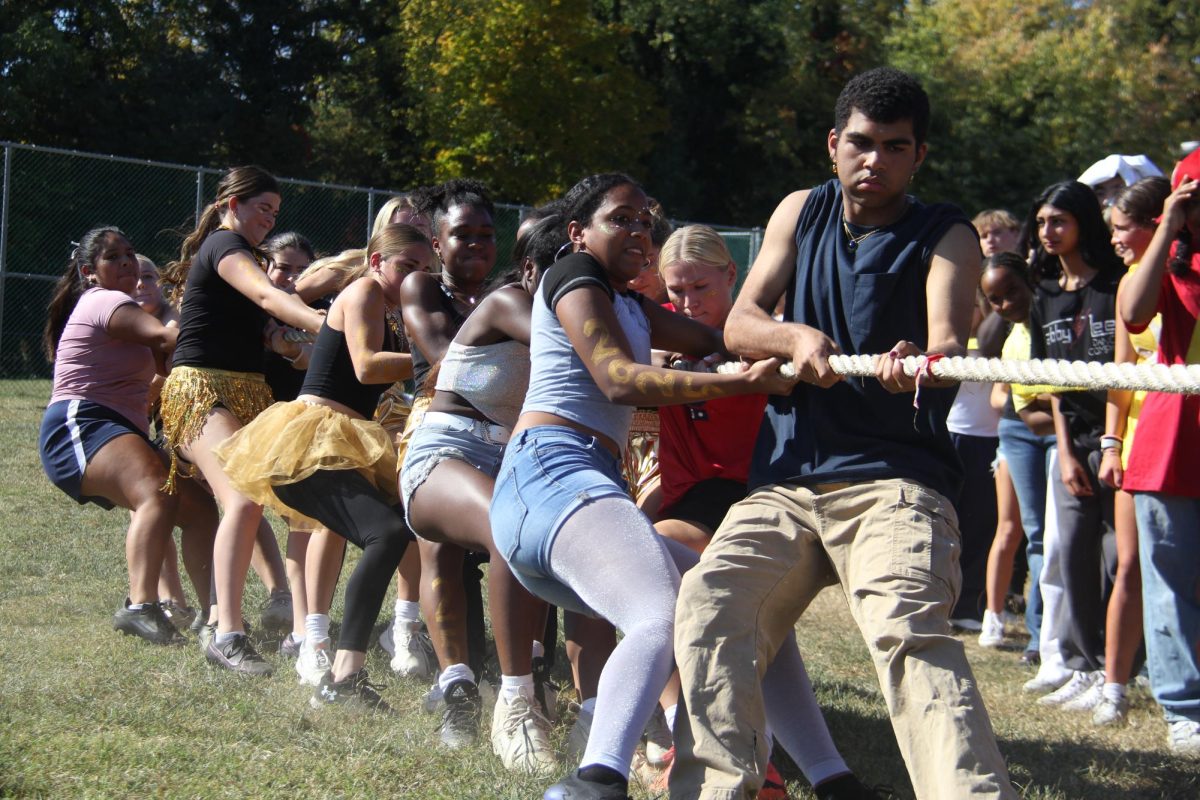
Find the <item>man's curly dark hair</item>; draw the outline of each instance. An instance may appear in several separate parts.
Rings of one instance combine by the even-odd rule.
[[[840,134],[855,109],[872,121],[887,124],[906,119],[911,120],[915,140],[918,145],[924,143],[928,134],[930,115],[929,98],[917,80],[911,75],[892,67],[879,67],[857,75],[846,84],[838,97],[835,108],[835,131]]]

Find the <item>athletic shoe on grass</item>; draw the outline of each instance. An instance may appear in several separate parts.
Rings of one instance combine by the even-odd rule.
[[[394,714],[393,710],[379,694],[380,687],[369,682],[367,670],[363,668],[339,681],[334,681],[332,672],[327,672],[323,675],[310,700],[310,706],[318,710],[332,706],[341,706],[350,710],[372,712],[386,714]]]
[[[124,604],[113,616],[113,629],[122,633],[136,636],[154,644],[165,645],[181,644],[185,640],[167,617],[158,602],[142,604],[141,608],[135,610],[130,607],[129,599],[127,597]]]
[[[218,645],[215,635],[208,644],[205,651],[206,658],[210,663],[228,670],[242,674],[266,677],[273,673],[273,669],[254,648],[246,635],[238,633],[223,645]]]
[[[542,713],[540,705],[529,689],[523,686],[516,695],[507,700],[502,690],[494,707],[491,735],[493,751],[508,770],[536,773],[553,772],[556,767],[556,758],[550,744],[551,721]]]
[[[459,680],[450,684],[443,694],[445,705],[442,721],[439,727],[441,743],[447,748],[458,749],[473,744],[477,738],[482,710],[482,700],[477,686],[466,680]]]

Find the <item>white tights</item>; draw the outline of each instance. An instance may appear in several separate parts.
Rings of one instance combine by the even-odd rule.
[[[629,499],[609,496],[586,504],[567,519],[554,540],[550,554],[550,567],[555,577],[573,590],[583,602],[625,634],[601,672],[592,726],[582,765],[603,765],[627,777],[637,742],[673,670],[673,629],[675,605],[680,583],[679,572],[666,545],[646,517]]]

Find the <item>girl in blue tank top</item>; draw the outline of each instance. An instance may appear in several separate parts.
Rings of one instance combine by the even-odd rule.
[[[780,377],[776,360],[761,362],[736,375],[681,373],[649,366],[650,347],[702,357],[723,348],[717,332],[626,291],[627,282],[638,275],[649,254],[651,218],[645,193],[631,178],[616,173],[586,177],[563,199],[573,253],[555,263],[543,277],[533,303],[530,389],[499,472],[489,515],[496,547],[516,576],[532,593],[564,608],[604,617],[625,633],[601,674],[591,730],[581,768],[548,790],[545,797],[626,797],[628,773],[634,747],[673,669],[672,633],[679,574],[676,563],[691,564],[695,554],[658,537],[649,521],[633,503],[621,475],[620,457],[633,407],[666,405],[737,394],[789,391],[794,381]]]

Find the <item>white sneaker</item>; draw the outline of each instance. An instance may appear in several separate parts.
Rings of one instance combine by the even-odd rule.
[[[301,684],[308,685],[316,687],[320,685],[322,677],[332,669],[333,655],[330,638],[311,640],[307,638],[300,648],[295,666]]]
[[[996,648],[1002,646],[1005,640],[1005,624],[1001,616],[987,609],[984,613],[981,631],[977,642],[980,646],[986,648]]]
[[[568,709],[577,712],[577,718],[569,733],[565,747],[567,756],[576,761],[580,761],[584,755],[590,735],[590,731],[594,715],[576,703],[571,703]]]
[[[1053,692],[1038,699],[1039,705],[1052,706],[1061,706],[1081,696],[1094,686],[1097,681],[1103,681],[1103,673],[1078,671],[1073,673],[1071,679]]]
[[[1076,697],[1061,704],[1060,708],[1065,711],[1084,712],[1092,712],[1099,704],[1103,698],[1103,688],[1104,684],[1103,673],[1099,672],[1090,687]]]
[[[1193,757],[1200,757],[1200,722],[1188,720],[1179,720],[1168,723],[1168,739],[1171,750],[1176,754]]]
[[[381,632],[379,642],[381,647],[392,656],[390,664],[392,670],[403,677],[415,677],[425,680],[430,679],[437,670],[437,661],[431,640],[419,622],[395,621]]]
[[[1129,705],[1129,700],[1127,696],[1123,696],[1118,700],[1113,700],[1103,694],[1093,712],[1092,719],[1093,725],[1098,727],[1117,726],[1126,724]]]
[[[540,705],[533,697],[531,691],[523,687],[518,693],[506,702],[503,691],[499,696],[494,708],[491,732],[492,749],[508,770],[532,773],[553,772],[557,767],[555,756],[550,745],[551,722],[541,713]]]
[[[664,712],[661,706],[656,704],[654,711],[644,731],[646,760],[649,765],[657,769],[665,767],[671,759],[669,752],[674,745],[672,733],[667,723]]]
[[[1038,673],[1031,679],[1023,684],[1023,691],[1031,693],[1041,693],[1051,692],[1061,687],[1071,680],[1074,674],[1070,671],[1057,672],[1044,669],[1040,669]]]

